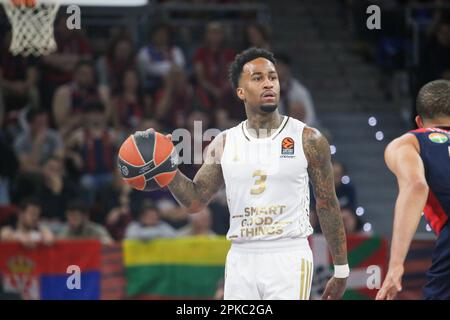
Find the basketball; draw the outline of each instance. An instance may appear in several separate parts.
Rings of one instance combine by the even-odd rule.
[[[177,155],[172,141],[164,135],[152,130],[143,131],[137,132],[127,138],[120,147],[118,155],[118,166],[124,181],[135,189],[142,191],[150,191],[160,189],[168,185],[175,176],[177,168]]]

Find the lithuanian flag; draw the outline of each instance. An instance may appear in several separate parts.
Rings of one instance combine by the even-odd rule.
[[[128,297],[158,299],[209,299],[214,296],[218,283],[224,276],[224,268],[226,256],[231,244],[223,237],[190,237],[187,238],[161,239],[149,241],[126,240],[123,244],[126,278],[127,282],[126,291]]]

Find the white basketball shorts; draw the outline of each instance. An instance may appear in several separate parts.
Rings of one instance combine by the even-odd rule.
[[[225,270],[224,300],[309,300],[313,275],[313,256],[307,239],[301,238],[299,239],[285,239],[270,241],[258,241],[242,243],[233,243],[227,255]]]

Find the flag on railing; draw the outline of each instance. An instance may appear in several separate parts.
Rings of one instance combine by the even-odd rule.
[[[124,241],[124,252],[126,284],[126,295],[133,298],[168,299],[186,298],[191,299],[202,299],[213,298],[218,282],[223,278],[226,255],[231,244],[223,238],[205,238],[196,238],[163,239],[145,242],[137,241]],[[349,236],[347,241],[348,251],[348,258],[351,269],[351,275],[347,282],[347,289],[343,299],[373,299],[386,271],[387,253],[387,244],[385,240],[379,237],[355,236]],[[309,239],[314,255],[314,273],[311,297],[315,299],[319,299],[327,281],[332,276],[333,265],[325,238],[320,235],[314,235]]]
[[[226,256],[231,243],[223,237],[192,237],[190,238],[163,239],[146,242],[133,240],[124,241],[124,257],[127,283],[126,290],[127,296],[132,297],[163,299],[187,298],[192,299],[204,299],[213,298],[219,282],[224,277],[224,268]]]
[[[79,299],[100,299],[100,253],[101,245],[98,241],[90,240],[75,240],[73,241],[59,241],[50,246],[41,245],[32,249],[28,249],[17,243],[0,243],[0,271],[2,275],[3,291],[7,293],[16,293],[21,295],[23,299],[66,299],[70,300]]]
[[[101,288],[105,290],[103,298],[122,298],[121,290],[125,284],[126,297],[131,298],[174,299],[212,299],[224,275],[225,259],[231,243],[223,237],[193,237],[189,238],[163,239],[151,241],[124,241],[123,246],[123,264],[126,278],[122,280],[122,256],[120,247],[116,248],[113,255],[106,255],[101,263],[101,244],[96,241],[62,241],[48,247],[42,245],[34,249],[27,249],[17,243],[0,243],[0,270],[4,292],[19,293],[26,299],[100,299]],[[369,299],[374,297],[386,271],[387,253],[387,242],[380,237],[350,236],[348,240],[348,254],[351,272],[344,298],[351,299]],[[313,279],[312,298],[319,298],[322,291],[333,269],[326,241],[321,235],[310,237],[314,258],[315,271]],[[110,266],[114,261],[114,269]],[[114,290],[117,294],[111,295]]]
[[[347,282],[347,287],[343,299],[348,300],[359,300],[374,299],[381,285],[386,273],[387,259],[387,243],[385,239],[377,236],[352,235],[347,237],[348,260],[351,272]],[[314,258],[314,270],[313,285],[311,295],[312,299],[320,299],[326,284],[326,283],[333,273],[333,264],[326,240],[322,235],[313,235],[310,240]]]

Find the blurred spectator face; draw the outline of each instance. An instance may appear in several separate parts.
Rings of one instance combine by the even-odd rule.
[[[136,92],[139,86],[139,83],[138,76],[134,70],[128,70],[124,75],[124,91],[129,92]]]
[[[169,40],[170,36],[169,33],[169,29],[166,27],[159,27],[154,33],[152,37],[152,41],[155,46],[168,46],[169,44]]]
[[[344,172],[342,164],[338,163],[339,162],[334,162],[333,165],[334,180],[335,186],[337,186],[341,184],[341,180],[343,176]]]
[[[159,222],[159,215],[157,209],[151,208],[149,208],[142,212],[139,220],[142,225],[150,227],[151,226],[156,226]]]
[[[42,209],[38,206],[34,204],[29,204],[20,214],[20,221],[22,225],[23,226],[28,229],[32,229],[36,228],[39,221],[40,214]]]
[[[38,113],[31,122],[30,124],[30,128],[32,133],[38,133],[47,130],[48,126],[48,117],[46,113]]]
[[[114,59],[117,61],[127,61],[130,57],[132,54],[132,45],[130,41],[123,39],[125,40],[121,40],[115,45],[114,52]]]
[[[191,221],[192,227],[195,233],[198,234],[202,233],[206,233],[210,230],[211,226],[212,223],[210,210],[206,207],[205,209],[198,213],[193,215],[191,215]]]
[[[355,233],[357,230],[357,219],[355,215],[350,209],[344,208],[345,209],[341,209],[341,212],[343,220],[345,230],[347,234]]]
[[[66,212],[66,216],[69,228],[72,230],[79,230],[82,226],[84,222],[87,218],[86,219],[86,214],[78,210],[69,210]]]
[[[62,176],[63,174],[63,169],[64,167],[62,159],[54,157],[52,157],[44,164],[43,169],[43,173],[45,177],[58,176]]]
[[[218,48],[222,44],[224,37],[224,32],[222,27],[219,23],[213,22],[207,26],[206,37],[206,42],[210,47],[214,48]]]
[[[75,73],[74,78],[75,81],[80,88],[85,89],[89,88],[93,86],[95,81],[94,71],[92,67],[92,66],[85,64],[78,67]]]
[[[85,113],[85,117],[86,125],[88,128],[95,129],[104,129],[106,124],[106,121],[104,112],[97,110],[92,110]]]

